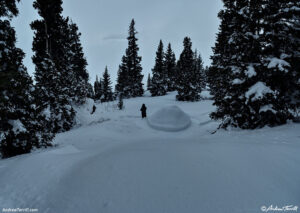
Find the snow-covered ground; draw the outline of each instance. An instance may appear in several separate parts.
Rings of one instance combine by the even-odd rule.
[[[213,110],[212,101],[208,100],[195,103],[175,102],[175,93],[162,97],[147,97],[124,100],[125,108],[122,112],[116,109],[115,103],[98,104],[95,114],[91,115],[92,101],[78,109],[78,126],[71,131],[56,136],[55,143],[59,146],[45,150],[39,150],[32,153],[0,161],[0,209],[7,208],[38,208],[39,212],[68,213],[96,212],[105,213],[212,213],[261,212],[261,206],[275,206],[300,205],[300,125],[291,123],[283,126],[250,131],[234,130],[220,130],[215,134],[210,134],[218,127],[218,123],[210,120],[209,113]],[[192,122],[188,129],[177,132],[167,132],[150,128],[146,120],[140,118],[140,107],[144,102],[147,107],[149,116],[165,106],[176,105],[190,117]]]

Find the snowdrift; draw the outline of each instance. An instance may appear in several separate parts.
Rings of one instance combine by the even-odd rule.
[[[191,123],[191,120],[189,116],[178,107],[176,106],[168,106],[159,110],[150,116],[147,121],[148,121],[149,126],[155,129],[165,131],[180,131],[185,129],[189,127]]]

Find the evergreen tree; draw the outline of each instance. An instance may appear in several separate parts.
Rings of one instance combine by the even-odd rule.
[[[95,95],[93,88],[93,87],[89,82],[88,84],[88,91],[87,98],[94,99]]]
[[[152,70],[152,78],[150,90],[152,96],[161,96],[166,95],[167,91],[167,75],[164,62],[164,55],[163,44],[161,40],[160,41],[156,54],[155,65],[153,69]]]
[[[217,107],[217,110],[210,115],[214,119],[226,119],[225,115],[229,113],[230,109],[228,106],[228,102],[226,98],[226,89],[229,88],[229,82],[232,81],[231,72],[232,74],[232,68],[235,72],[235,67],[230,65],[232,55],[232,51],[235,47],[231,41],[231,36],[236,30],[236,26],[234,22],[234,7],[236,0],[223,0],[224,5],[224,9],[219,12],[218,17],[222,20],[219,29],[219,33],[217,34],[217,38],[215,46],[213,49],[213,54],[211,58],[212,62],[208,72],[207,78],[211,93],[214,97],[214,103]]]
[[[89,75],[86,68],[87,64],[87,62],[84,56],[83,49],[80,40],[81,33],[78,32],[78,28],[76,24],[72,22],[70,23],[69,24],[69,44],[70,44],[68,53],[69,55],[69,60],[68,60],[70,72],[72,74],[71,77],[73,77],[73,81],[71,83],[71,92],[70,96],[74,102],[78,104],[82,104],[84,103],[89,92],[89,85],[88,81],[89,79]]]
[[[299,122],[300,116],[300,58],[300,38],[299,40],[300,34],[300,12],[299,10],[300,6],[300,2],[298,1],[290,1],[293,3],[289,5],[297,4],[296,5],[295,7],[291,7],[288,9],[292,11],[292,13],[290,13],[294,19],[292,33],[293,31],[293,38],[295,42],[294,46],[293,47],[294,50],[291,62],[290,62],[292,67],[295,68],[293,70],[294,74],[296,70],[296,75],[294,79],[293,78],[294,82],[295,92],[293,95],[294,96],[296,101],[291,101],[291,107],[295,109],[293,110],[296,111],[296,116],[297,116],[294,120]]]
[[[30,152],[33,147],[42,147],[51,146],[50,142],[54,135],[43,129],[43,126],[46,122],[46,118],[36,106],[34,96],[33,97],[34,91],[32,81],[25,68],[22,62],[24,55],[21,49],[15,47],[16,39],[15,32],[10,23],[11,19],[19,13],[16,5],[16,0],[9,1],[1,1],[0,4],[0,83],[0,142],[0,151],[3,158]]]
[[[209,66],[206,66],[204,69],[204,76],[205,88],[206,90],[209,86],[209,77],[208,79],[209,73],[209,68],[210,70]]]
[[[266,83],[264,76],[264,71],[261,69],[260,64],[261,51],[259,39],[261,14],[261,1],[251,0],[252,1],[244,0],[236,3],[234,7],[234,18],[233,18],[236,29],[229,39],[233,46],[231,58],[231,80],[225,97],[228,103],[228,109],[230,114],[226,115],[227,119],[224,124],[225,128],[228,124],[242,128],[251,129],[263,126],[267,124],[272,124],[275,113],[269,110],[265,111],[264,107],[269,106],[271,103],[275,93]]]
[[[176,59],[175,54],[172,49],[171,44],[169,43],[166,51],[164,61],[164,65],[166,70],[167,76],[167,90],[171,92],[176,90],[176,81],[177,77],[176,68]]]
[[[148,74],[147,85],[147,90],[150,91],[152,79],[151,78],[150,73]]]
[[[197,48],[194,53],[194,63],[195,77],[198,84],[197,87],[198,87],[198,91],[200,94],[203,88],[204,90],[206,85],[205,78],[205,71],[203,65],[203,61],[201,56],[202,55],[198,54]]]
[[[281,115],[283,121],[293,116],[289,113],[290,109],[295,110],[300,107],[300,89],[299,85],[300,55],[300,5],[299,1],[283,0],[277,0],[279,1],[264,2],[263,12],[264,16],[263,28],[263,32],[261,40],[264,47],[262,56],[262,69],[264,69],[264,76],[266,84],[277,93],[276,97],[273,97],[272,103],[268,106],[272,111],[278,113],[274,119],[278,119],[279,115]]]
[[[124,109],[123,96],[121,92],[119,95],[119,97],[118,106],[119,110],[123,110]]]
[[[106,66],[105,71],[103,74],[103,80],[101,84],[102,86],[102,95],[101,102],[106,102],[113,101],[113,96],[111,84],[110,76],[108,72],[108,68]]]
[[[292,37],[283,35],[291,35],[293,30],[285,25],[290,19],[291,26],[296,19],[280,18],[287,9],[284,5],[283,1],[269,2],[271,1],[245,0],[242,1],[224,1],[226,7],[220,14],[222,21],[215,49],[214,48],[213,64],[209,72],[210,86],[215,96],[215,104],[218,110],[212,114],[213,118],[223,120],[223,127],[230,125],[237,127],[248,129],[253,129],[267,125],[272,126],[285,123],[291,116],[288,107],[288,103],[290,103],[293,85],[293,72],[290,68],[294,69],[285,57],[291,53],[295,53],[295,49],[287,48],[289,41]]]
[[[118,93],[122,93],[124,98],[133,97],[137,97],[142,96],[144,92],[142,80],[143,80],[142,70],[141,63],[142,58],[138,54],[139,48],[137,44],[138,39],[136,37],[135,22],[133,19],[129,28],[128,45],[125,56],[122,57],[122,62],[119,68],[117,84],[116,89]]]
[[[264,83],[255,85],[255,83],[258,83],[257,78],[259,59],[259,48],[256,31],[251,30],[251,24],[253,24],[249,18],[250,10],[248,0],[244,0],[240,1],[225,1],[225,10],[221,12],[223,20],[222,19],[221,30],[217,42],[221,42],[226,48],[222,47],[220,44],[216,44],[214,62],[212,68],[215,73],[215,75],[219,81],[217,85],[212,85],[211,88],[216,88],[215,95],[215,103],[217,106],[217,111],[211,115],[215,119],[219,118],[223,119],[223,126],[226,127],[228,125],[238,126],[242,128],[251,128],[254,124],[256,116],[249,100],[247,90],[248,92],[252,85],[259,86],[268,93],[269,90]],[[262,95],[259,100],[267,100]],[[225,25],[223,24],[231,26],[229,27],[223,26]],[[221,89],[216,87],[221,87]]]
[[[76,82],[76,76],[72,70],[73,66],[71,63],[73,55],[71,48],[72,44],[70,40],[74,39],[75,35],[70,33],[70,29],[69,20],[62,17],[62,0],[36,0],[33,5],[43,19],[34,21],[31,26],[35,33],[33,44],[33,50],[35,54],[33,57],[33,61],[36,67],[35,78],[36,82],[37,98],[39,101],[38,106],[49,112],[52,124],[52,129],[51,131],[55,133],[69,130],[75,123],[75,112],[72,106],[75,94],[74,82]]]
[[[122,57],[122,62],[119,66],[118,76],[117,81],[117,85],[116,83],[115,89],[116,93],[122,93],[123,95],[123,97],[130,97],[130,92],[129,79],[128,72],[129,74],[127,67],[127,57],[125,56]]]
[[[13,17],[17,16],[19,12],[17,7],[16,2],[18,2],[21,0],[14,0],[10,1],[1,1],[0,8],[0,13],[1,21],[4,21],[1,19],[7,18],[11,20]],[[5,29],[4,27],[3,25],[3,29]]]
[[[96,76],[96,80],[94,84],[94,86],[95,98],[93,99],[97,100],[101,100],[103,93],[102,86],[101,82],[102,84],[102,80],[100,80],[102,79],[98,80],[98,76]]]
[[[177,66],[178,72],[177,85],[178,96],[177,94],[176,99],[179,101],[196,101],[200,99],[199,93],[198,82],[196,78],[195,67],[194,54],[192,50],[192,46],[191,39],[187,37],[184,40],[183,45],[184,43],[184,49],[180,56]]]

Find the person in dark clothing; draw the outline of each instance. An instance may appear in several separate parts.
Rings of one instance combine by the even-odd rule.
[[[96,110],[96,106],[94,104],[92,110],[91,114],[95,114],[94,113]]]
[[[146,108],[145,104],[143,104],[140,110],[142,114],[142,118],[146,118],[147,117],[146,113],[147,107]]]

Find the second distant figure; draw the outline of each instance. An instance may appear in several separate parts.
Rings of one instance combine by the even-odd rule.
[[[142,118],[146,118],[147,116],[147,112],[146,114],[147,106],[146,108],[145,104],[143,104],[140,110],[142,115]]]

